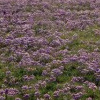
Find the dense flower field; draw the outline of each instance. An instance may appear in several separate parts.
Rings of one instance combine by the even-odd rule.
[[[100,0],[0,0],[0,100],[100,100]]]

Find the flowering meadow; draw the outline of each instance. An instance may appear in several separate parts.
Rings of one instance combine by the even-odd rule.
[[[100,0],[0,0],[0,100],[100,100]]]

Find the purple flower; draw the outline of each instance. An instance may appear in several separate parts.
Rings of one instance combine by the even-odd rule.
[[[40,92],[38,91],[33,94],[37,97],[39,97],[40,96]]]
[[[1,96],[0,95],[0,100],[5,100],[5,97]]]
[[[0,93],[1,95],[5,94],[5,91],[2,89],[0,89]]]
[[[44,98],[47,100],[50,100],[50,95],[48,94],[44,94]]]
[[[60,96],[59,91],[55,91],[53,94],[54,97],[59,97]]]
[[[5,94],[10,95],[8,96],[13,96],[19,94],[19,90],[18,90],[15,88],[8,88],[10,89],[5,89]]]
[[[62,72],[64,70],[64,66],[60,66],[59,68]]]
[[[28,90],[28,86],[26,85],[24,86],[22,86],[22,90],[26,90],[24,91]]]
[[[15,98],[15,100],[23,100],[20,98]]]
[[[23,97],[25,98],[23,99],[27,99],[25,100],[29,99],[30,95],[29,94],[25,94]]]
[[[84,94],[81,92],[74,94],[73,97],[75,100],[77,100]]]
[[[8,94],[8,89],[5,89],[5,94]]]
[[[45,70],[43,70],[42,75],[44,76],[48,75],[48,72]]]
[[[6,76],[7,76],[11,75],[11,71],[6,71]]]
[[[53,69],[51,72],[53,75],[58,76],[62,74],[62,71],[60,69],[56,68],[57,69]]]
[[[44,81],[41,83],[41,87],[44,87],[42,88],[46,87],[46,83],[47,85],[46,81]]]

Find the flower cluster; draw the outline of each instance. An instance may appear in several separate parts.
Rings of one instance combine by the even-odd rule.
[[[90,100],[99,100],[100,98],[99,93],[100,95],[100,0],[16,0],[16,2],[13,0],[0,0],[0,100],[59,100]]]

